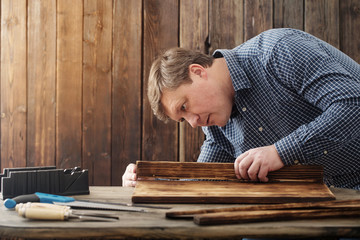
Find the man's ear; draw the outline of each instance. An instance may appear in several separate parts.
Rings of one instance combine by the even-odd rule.
[[[201,78],[207,79],[205,78],[207,78],[207,74],[205,68],[202,66],[198,64],[191,64],[189,67],[190,76],[193,75],[195,75]]]

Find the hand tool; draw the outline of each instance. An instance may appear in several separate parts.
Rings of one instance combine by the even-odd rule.
[[[105,203],[85,201],[78,201],[71,197],[68,197],[43,193],[36,192],[35,194],[21,195],[16,197],[12,199],[5,199],[4,206],[10,209],[15,208],[16,204],[21,203],[31,202],[50,203],[58,205],[64,205],[75,208],[83,208],[89,209],[108,210],[125,211],[138,212],[147,212],[145,209],[132,206],[125,206],[122,204],[118,205],[115,203]]]
[[[77,167],[65,169],[57,169],[56,166],[44,166],[42,167],[34,167],[12,168],[4,168],[4,173],[0,175],[1,184],[0,187],[0,198],[3,199],[12,198],[20,195],[29,194],[36,192],[44,192],[59,195],[70,195],[89,194],[88,170]]]
[[[33,203],[27,202],[29,203],[23,204],[24,203],[17,204],[15,208],[19,215],[25,218],[31,219],[42,220],[68,220],[72,218],[75,218],[81,221],[116,221],[120,218],[117,215],[109,213],[102,213],[86,211],[81,211],[69,209],[71,207],[55,205],[47,203]]]

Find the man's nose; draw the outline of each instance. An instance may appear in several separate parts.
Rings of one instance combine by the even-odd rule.
[[[199,119],[198,115],[194,114],[188,114],[188,115],[184,117],[187,122],[194,128],[198,127],[198,119]]]

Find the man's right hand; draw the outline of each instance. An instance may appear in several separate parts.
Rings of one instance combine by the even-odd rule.
[[[127,167],[122,177],[122,186],[125,187],[135,187],[137,178],[136,172],[136,168],[137,168],[135,164],[131,163],[127,166]]]

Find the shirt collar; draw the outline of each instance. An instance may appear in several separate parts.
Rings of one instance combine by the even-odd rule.
[[[222,50],[217,50],[213,53],[213,57],[216,58],[224,57],[228,67],[235,92],[236,91],[244,89],[247,89],[251,87],[251,84],[248,78],[241,65],[241,62],[237,59],[235,50],[231,50],[221,49]]]

